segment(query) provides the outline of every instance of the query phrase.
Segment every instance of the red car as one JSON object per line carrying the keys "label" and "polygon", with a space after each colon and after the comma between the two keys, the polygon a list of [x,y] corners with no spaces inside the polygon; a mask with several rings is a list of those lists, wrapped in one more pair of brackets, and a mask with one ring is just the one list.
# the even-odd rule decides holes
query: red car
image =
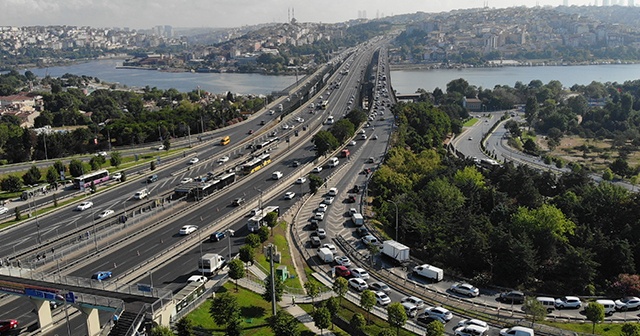
{"label": "red car", "polygon": [[14,319],[10,320],[6,320],[0,321],[0,333],[2,333],[18,328],[18,321]]}
{"label": "red car", "polygon": [[335,269],[335,275],[338,276],[347,278],[350,277],[351,273],[349,269],[347,267],[339,265],[340,266],[335,266],[334,271]]}

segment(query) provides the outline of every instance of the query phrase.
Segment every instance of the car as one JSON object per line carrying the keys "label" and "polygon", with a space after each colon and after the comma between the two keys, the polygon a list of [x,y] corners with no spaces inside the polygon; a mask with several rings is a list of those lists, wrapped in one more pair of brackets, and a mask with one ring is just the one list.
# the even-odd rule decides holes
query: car
{"label": "car", "polygon": [[468,137],[469,142],[470,141],[474,139],[472,137]]}
{"label": "car", "polygon": [[499,297],[499,300],[506,303],[513,303],[515,304],[520,303],[520,304],[524,302],[525,297],[524,293],[523,293],[519,291],[511,291],[509,292],[501,293]]}
{"label": "car", "polygon": [[334,187],[330,188],[327,194],[329,196],[337,196],[338,192],[338,189]]}
{"label": "car", "polygon": [[[348,203],[355,203],[356,201],[356,195],[348,195],[346,200],[344,200]],[[351,209],[355,209],[353,208],[351,208],[350,211],[351,212]],[[353,213],[351,213],[349,213],[351,214]]]}
{"label": "car", "polygon": [[570,308],[577,309],[581,308],[582,304],[580,298],[573,296],[563,296],[565,297],[557,298],[555,301],[555,306],[557,309],[561,309]]}
{"label": "car", "polygon": [[640,308],[640,298],[636,297],[624,297],[620,299],[615,301],[615,309],[619,311],[636,310]]}
{"label": "car", "polygon": [[11,320],[4,320],[0,321],[0,333],[3,333],[8,332],[17,328],[18,328],[18,321],[14,319],[9,319]]}
{"label": "car", "polygon": [[355,278],[350,278],[348,281],[349,286],[353,288],[358,291],[363,291],[369,288],[368,287],[367,283],[364,280],[360,278],[354,277]]}
{"label": "car", "polygon": [[190,277],[189,277],[187,281],[187,283],[197,282],[202,283],[204,283],[208,281],[208,279],[206,276],[200,275],[194,275]]}
{"label": "car", "polygon": [[285,124],[283,125],[282,126],[283,131],[284,130],[288,130],[290,127],[290,126]]}
{"label": "car", "polygon": [[370,278],[370,276],[367,271],[362,268],[353,268],[355,269],[351,269],[351,272],[352,276],[366,280]]}
{"label": "car", "polygon": [[306,178],[305,177],[301,177],[297,179],[296,179],[295,183],[298,184],[304,184],[306,182]]}
{"label": "car", "polygon": [[165,148],[165,146],[164,145],[160,145],[156,147],[156,150],[161,151],[159,150],[164,150]]}
{"label": "car", "polygon": [[158,181],[158,176],[157,174],[153,174],[153,175],[148,176],[147,181],[147,183],[152,183]]}
{"label": "car", "polygon": [[300,123],[303,123],[305,121],[302,117],[298,117],[297,119],[296,117],[296,121]]}
{"label": "car", "polygon": [[355,208],[350,208],[348,214],[351,215],[358,213],[358,210]]}
{"label": "car", "polygon": [[254,133],[253,129],[250,129],[247,133],[250,135]]}
{"label": "car", "polygon": [[412,304],[416,306],[419,310],[420,309],[425,306],[425,304],[423,300],[414,296],[408,296],[403,298],[402,298],[400,302],[403,303],[407,302]]}
{"label": "car", "polygon": [[113,210],[109,209],[105,209],[96,217],[100,218],[104,218],[109,216],[113,214],[114,212]]}
{"label": "car", "polygon": [[377,304],[383,306],[385,306],[392,302],[391,301],[390,297],[385,293],[381,291],[378,291],[374,292],[376,299]]}
{"label": "car", "polygon": [[458,322],[457,327],[461,327],[471,325],[476,325],[484,328],[488,328],[489,327],[488,323],[485,322],[477,319],[465,319]]}
{"label": "car", "polygon": [[358,143],[355,141],[350,141],[348,144],[348,146],[354,146]]}
{"label": "car", "polygon": [[84,201],[86,202],[82,202],[75,208],[79,211],[83,211],[88,209],[92,207],[93,205],[94,204],[90,201]]}
{"label": "car", "polygon": [[287,200],[292,200],[295,196],[296,195],[295,192],[287,192],[286,194],[285,192],[284,199]]}
{"label": "car", "polygon": [[244,198],[236,198],[232,203],[232,205],[236,206],[240,206],[240,205],[244,204],[245,201]]}
{"label": "car", "polygon": [[334,271],[335,275],[346,278],[348,278],[351,276],[351,272],[350,271],[346,266],[342,265],[339,265],[334,267]]}
{"label": "car", "polygon": [[452,292],[456,293],[470,297],[477,297],[479,294],[479,289],[467,283],[457,283],[453,285],[452,285],[450,289]]}
{"label": "car", "polygon": [[366,237],[364,236],[370,235],[370,234],[369,230],[365,227],[358,227],[356,230],[356,234],[361,237]]}
{"label": "car", "polygon": [[386,284],[382,282],[373,282],[369,284],[370,289],[375,291],[386,292],[390,292],[391,290],[391,288]]}
{"label": "car", "polygon": [[333,203],[334,199],[334,197],[327,196],[329,197],[325,197],[323,201],[324,203],[329,205]]}
{"label": "car", "polygon": [[317,207],[316,212],[321,212],[323,213],[327,211],[328,207],[327,205],[323,203],[324,204],[319,204],[318,209]]}
{"label": "car", "polygon": [[121,180],[122,176],[122,173],[120,172],[118,172],[111,175],[111,179],[114,180],[119,180],[117,181]]}
{"label": "car", "polygon": [[96,153],[95,156],[101,156],[105,157],[108,156],[107,152],[103,151]]}
{"label": "car", "polygon": [[453,314],[447,309],[443,307],[426,307],[424,311],[425,314],[427,314],[432,317],[436,317],[441,319],[447,322],[451,320],[453,318]]}
{"label": "car", "polygon": [[217,232],[214,232],[210,237],[210,241],[219,241],[225,238],[226,237],[226,233],[221,231]]}
{"label": "car", "polygon": [[321,241],[319,237],[317,236],[311,236],[310,239],[310,245],[313,247],[319,247],[321,245]]}
{"label": "car", "polygon": [[273,110],[269,110],[269,115],[274,115],[275,113],[275,111]]}
{"label": "car", "polygon": [[293,161],[292,163],[292,167],[296,167],[300,166],[300,162],[296,160],[297,161]]}
{"label": "car", "polygon": [[96,280],[101,281],[108,279],[112,277],[112,272],[108,271],[101,271],[97,272],[92,275],[92,279]]}
{"label": "car", "polygon": [[276,137],[277,133],[277,131],[273,131],[268,135],[271,137]]}
{"label": "car", "polygon": [[377,140],[378,139],[378,135],[374,134],[371,139],[373,140]]}
{"label": "car", "polygon": [[358,193],[360,192],[360,188],[359,185],[354,185],[354,186],[351,191],[354,193]]}
{"label": "car", "polygon": [[198,226],[194,225],[185,225],[179,230],[179,234],[182,235],[188,235],[194,232],[198,229]]}
{"label": "car", "polygon": [[377,238],[374,236],[370,234],[368,235],[364,235],[366,236],[362,237],[362,242],[365,244],[377,244],[378,242]]}
{"label": "car", "polygon": [[317,236],[321,239],[327,238],[326,237],[326,233],[325,229],[321,228],[318,228],[315,233],[316,233],[316,237]]}
{"label": "car", "polygon": [[183,178],[180,182],[180,184],[186,184],[192,182],[193,182],[193,178],[189,177],[187,177]]}
{"label": "car", "polygon": [[199,160],[197,157],[196,157],[193,158],[189,160],[189,164],[195,164],[200,161]]}
{"label": "car", "polygon": [[316,166],[318,167],[314,167],[312,171],[314,173],[319,173],[324,169],[320,166]]}
{"label": "car", "polygon": [[266,124],[267,123],[263,120],[261,120],[260,124],[261,126]]}
{"label": "car", "polygon": [[350,267],[352,265],[348,257],[344,256],[336,256],[333,260],[337,263],[335,264],[346,267]]}
{"label": "car", "polygon": [[440,318],[426,314],[422,313],[421,315],[420,313],[416,319],[416,323],[421,326],[426,327],[431,323],[434,321],[437,321],[443,324],[447,323],[446,322]]}
{"label": "car", "polygon": [[230,161],[228,160],[231,159],[227,156],[223,156],[219,158],[217,162],[220,164]]}
{"label": "car", "polygon": [[5,214],[10,210],[6,207],[0,207],[0,215]]}
{"label": "car", "polygon": [[369,157],[367,161],[367,163],[374,163],[375,161],[374,157]]}
{"label": "car", "polygon": [[320,221],[324,220],[324,213],[322,212],[317,212],[319,213],[315,213],[314,218],[315,219]]}
{"label": "car", "polygon": [[405,310],[407,317],[412,318],[419,314],[418,313],[419,309],[414,305],[408,302],[402,302],[401,304]]}
{"label": "car", "polygon": [[358,133],[359,134],[364,134],[367,132],[363,129],[360,129]]}
{"label": "car", "polygon": [[330,244],[326,243],[325,245],[324,243],[322,247],[325,248],[329,249],[331,252],[335,254],[337,251],[337,249],[335,245],[334,244]]}
{"label": "car", "polygon": [[499,334],[502,336],[533,336],[534,334],[534,330],[530,328],[518,326],[513,326],[515,327],[501,329]]}
{"label": "car", "polygon": [[467,325],[469,326],[464,326],[456,328],[455,331],[454,335],[457,336],[483,336],[487,335],[488,328],[480,327],[482,326],[472,325]]}
{"label": "car", "polygon": [[314,219],[310,219],[310,228],[311,230],[315,230],[318,229],[318,225],[319,223],[318,221]]}
{"label": "car", "polygon": [[361,134],[360,137],[361,140],[366,140],[367,138],[366,134]]}

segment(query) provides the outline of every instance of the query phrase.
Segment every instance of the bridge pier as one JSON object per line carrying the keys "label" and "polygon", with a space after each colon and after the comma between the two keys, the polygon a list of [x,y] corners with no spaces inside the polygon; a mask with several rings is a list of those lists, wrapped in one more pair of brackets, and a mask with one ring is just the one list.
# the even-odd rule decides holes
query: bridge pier
{"label": "bridge pier", "polygon": [[46,330],[53,325],[53,321],[49,301],[41,299],[35,298],[30,298],[30,300],[36,307],[36,312],[38,317],[38,321],[39,325],[42,330]]}
{"label": "bridge pier", "polygon": [[86,317],[87,335],[91,336],[98,335],[101,331],[101,329],[99,317],[99,313],[98,309],[89,307],[81,306],[80,310]]}

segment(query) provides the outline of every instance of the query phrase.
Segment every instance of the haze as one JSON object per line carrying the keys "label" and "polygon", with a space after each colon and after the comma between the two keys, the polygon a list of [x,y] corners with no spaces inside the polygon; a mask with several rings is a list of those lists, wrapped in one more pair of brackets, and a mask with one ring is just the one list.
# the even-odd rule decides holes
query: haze
{"label": "haze", "polygon": [[[135,29],[148,28],[158,25],[171,25],[175,27],[235,27],[252,24],[288,21],[288,9],[293,8],[296,20],[303,22],[324,22],[329,23],[342,22],[363,17],[365,10],[367,19],[416,12],[441,12],[456,9],[484,7],[485,0],[434,1],[420,0],[324,0],[320,1],[304,0],[141,0],[4,0],[0,16],[0,26],[66,25],[104,27],[127,27]],[[557,6],[562,4],[562,0],[489,0],[488,7],[502,7],[546,5]],[[589,5],[593,2],[586,0],[569,0],[569,5]],[[602,0],[593,0],[601,4]]]}

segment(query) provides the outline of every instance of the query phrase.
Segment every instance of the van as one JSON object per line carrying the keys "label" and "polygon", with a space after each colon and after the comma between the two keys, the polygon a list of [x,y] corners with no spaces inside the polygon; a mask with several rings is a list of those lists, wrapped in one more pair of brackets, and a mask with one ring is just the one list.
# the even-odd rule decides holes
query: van
{"label": "van", "polygon": [[603,305],[605,314],[607,316],[612,316],[615,311],[615,303],[613,300],[603,299],[598,299],[600,300],[596,300],[596,302],[602,305]]}
{"label": "van", "polygon": [[134,199],[142,200],[148,196],[148,190],[146,189],[142,189],[134,194]]}
{"label": "van", "polygon": [[546,308],[547,312],[547,313],[551,313],[554,309],[555,311],[555,299],[550,297],[536,297],[536,300],[539,302]]}
{"label": "van", "polygon": [[339,161],[337,157],[333,157],[329,159],[328,163],[329,167],[336,167],[339,163]]}
{"label": "van", "polygon": [[517,326],[515,326],[511,328],[505,328],[500,331],[500,335],[507,336],[534,336],[535,334],[533,329],[525,327]]}
{"label": "van", "polygon": [[405,310],[406,314],[409,318],[411,318],[415,317],[418,313],[419,310],[417,306],[411,303],[407,302],[403,302],[402,305]]}

